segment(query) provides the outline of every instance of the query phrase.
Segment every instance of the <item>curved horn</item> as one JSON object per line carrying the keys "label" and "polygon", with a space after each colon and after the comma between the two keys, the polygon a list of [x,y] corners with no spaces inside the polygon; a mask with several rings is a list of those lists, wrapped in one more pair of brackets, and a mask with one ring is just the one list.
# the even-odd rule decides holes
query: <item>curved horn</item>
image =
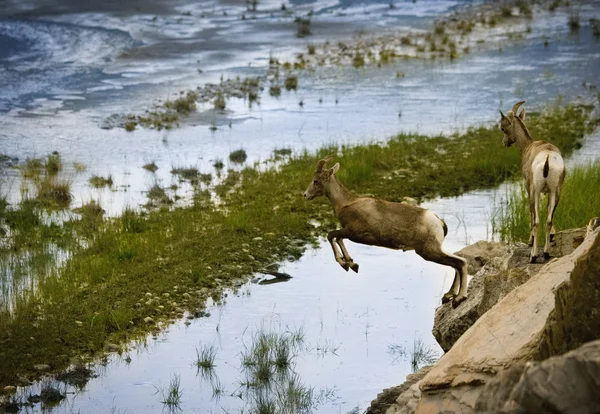
{"label": "curved horn", "polygon": [[517,103],[516,103],[511,110],[512,112],[516,114],[520,106],[525,103],[525,101],[521,101]]}
{"label": "curved horn", "polygon": [[320,160],[317,165],[316,171],[317,173],[322,171],[327,162],[336,157],[332,155],[329,155]]}

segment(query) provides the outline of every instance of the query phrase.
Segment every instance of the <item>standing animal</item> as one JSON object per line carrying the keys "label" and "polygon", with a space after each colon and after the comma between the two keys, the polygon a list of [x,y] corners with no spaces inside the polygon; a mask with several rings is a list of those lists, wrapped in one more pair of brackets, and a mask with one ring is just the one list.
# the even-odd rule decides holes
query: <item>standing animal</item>
{"label": "standing animal", "polygon": [[463,258],[444,252],[442,248],[442,243],[447,233],[447,227],[444,221],[430,211],[412,204],[392,202],[369,196],[357,196],[346,189],[336,176],[341,164],[337,163],[331,168],[326,168],[326,163],[334,157],[330,156],[319,161],[311,182],[304,194],[306,201],[321,196],[327,196],[342,227],[328,233],[327,237],[332,247],[335,259],[346,271],[350,269],[358,273],[359,265],[353,261],[343,242],[347,238],[353,242],[405,251],[412,250],[426,260],[455,268],[454,281],[449,291],[443,295],[442,304],[451,301],[455,307],[467,298],[467,262]]}
{"label": "standing animal", "polygon": [[536,263],[539,229],[539,215],[538,210],[541,194],[548,194],[548,211],[546,225],[545,243],[543,252],[544,260],[549,258],[549,247],[556,233],[553,223],[553,219],[560,197],[561,189],[565,176],[565,165],[559,149],[552,144],[542,140],[534,141],[525,124],[525,108],[517,115],[518,110],[525,101],[518,102],[506,115],[501,112],[500,128],[504,134],[503,141],[504,146],[508,147],[516,143],[521,153],[521,171],[526,181],[526,188],[529,200],[530,216],[530,235],[529,244],[532,248],[530,258],[531,263]]}

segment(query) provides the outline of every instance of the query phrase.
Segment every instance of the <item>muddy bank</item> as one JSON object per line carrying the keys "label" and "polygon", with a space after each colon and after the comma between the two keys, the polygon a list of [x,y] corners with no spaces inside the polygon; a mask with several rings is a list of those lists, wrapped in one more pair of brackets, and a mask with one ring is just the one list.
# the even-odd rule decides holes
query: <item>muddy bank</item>
{"label": "muddy bank", "polygon": [[468,413],[485,412],[546,412],[552,406],[552,412],[595,412],[600,404],[597,395],[597,376],[576,375],[576,382],[568,384],[575,372],[597,372],[600,365],[599,343],[593,341],[600,338],[600,327],[595,316],[598,311],[598,266],[600,255],[600,241],[597,218],[586,228],[562,232],[553,248],[557,256],[544,265],[530,265],[527,260],[528,246],[512,245],[484,242],[466,248],[461,252],[469,261],[472,270],[479,269],[471,281],[469,300],[456,310],[442,305],[436,312],[434,334],[446,353],[434,366],[411,377],[406,385],[385,391],[372,404],[367,413],[435,413],[446,410]]}

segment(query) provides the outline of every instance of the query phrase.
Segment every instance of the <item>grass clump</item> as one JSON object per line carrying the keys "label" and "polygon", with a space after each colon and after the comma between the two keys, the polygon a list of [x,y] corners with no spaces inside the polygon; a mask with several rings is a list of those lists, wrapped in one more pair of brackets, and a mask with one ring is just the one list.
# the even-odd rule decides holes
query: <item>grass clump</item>
{"label": "grass clump", "polygon": [[27,158],[24,164],[20,166],[21,173],[24,178],[34,178],[38,177],[41,173],[42,168],[43,164],[42,160],[37,158]]}
{"label": "grass clump", "polygon": [[243,149],[239,149],[234,151],[233,151],[229,154],[229,158],[232,162],[241,164],[245,162],[247,158],[247,154],[245,150]]}
{"label": "grass clump", "polygon": [[182,401],[183,391],[181,388],[180,380],[180,376],[176,375],[173,375],[168,386],[163,387],[157,390],[157,392],[160,392],[162,398],[160,402],[168,408],[168,409],[173,411],[178,410]]}
{"label": "grass clump", "polygon": [[114,183],[111,175],[104,177],[96,175],[92,175],[88,181],[92,187],[96,188],[111,187]]}
{"label": "grass clump", "polygon": [[200,173],[198,169],[194,167],[182,168],[184,167],[180,167],[178,168],[174,168],[171,170],[171,174],[176,175],[180,177],[180,179],[184,180],[195,181],[199,179]]}
{"label": "grass clump", "polygon": [[[561,201],[558,206],[553,220],[557,231],[566,229],[586,226],[591,218],[600,216],[600,191],[589,191],[600,187],[600,160],[593,163],[576,167],[568,171],[561,193]],[[530,231],[529,200],[523,183],[510,190],[496,208],[496,213],[493,218],[493,230],[503,241],[512,242],[529,242]],[[543,197],[539,207],[540,221],[540,244],[545,240],[545,226],[547,215],[547,197]]]}
{"label": "grass clump", "polygon": [[198,98],[198,93],[194,91],[188,91],[185,95],[178,98],[172,101],[168,101],[164,104],[167,109],[171,109],[175,111],[179,114],[186,115],[196,110],[196,101]]}
{"label": "grass clump", "polygon": [[581,26],[580,19],[578,13],[572,12],[569,16],[568,22],[568,26],[571,32],[578,32]]}
{"label": "grass clump", "polygon": [[62,169],[62,163],[61,158],[58,152],[53,152],[52,154],[48,155],[45,165],[46,173],[49,175],[55,175],[59,173]]}
{"label": "grass clump", "polygon": [[70,190],[71,183],[66,180],[58,179],[54,177],[44,177],[44,178],[36,182],[37,192],[38,192],[37,197],[45,206],[63,208],[68,207],[72,199],[72,196]]}
{"label": "grass clump", "polygon": [[300,38],[302,38],[308,36],[312,34],[311,29],[311,19],[309,18],[298,17],[293,21],[296,25],[296,36]]}
{"label": "grass clump", "polygon": [[272,83],[269,88],[269,92],[270,96],[275,97],[279,97],[281,94],[281,86],[277,83]]}
{"label": "grass clump", "polygon": [[284,85],[286,89],[286,90],[290,91],[291,90],[296,90],[298,86],[298,79],[296,75],[290,74],[285,78],[284,83]]}
{"label": "grass clump", "polygon": [[157,164],[153,161],[151,162],[146,164],[142,166],[142,168],[152,173],[156,172],[158,169],[158,168]]}
{"label": "grass clump", "polygon": [[208,345],[201,345],[200,350],[196,349],[197,358],[195,364],[199,369],[206,370],[212,370],[215,366],[214,362],[216,357],[217,350],[214,344]]}
{"label": "grass clump", "polygon": [[223,111],[226,107],[226,102],[223,93],[219,92],[215,98],[213,104],[215,109],[218,110]]}
{"label": "grass clump", "polygon": [[160,204],[172,204],[173,200],[168,196],[164,188],[157,183],[155,183],[147,192],[147,196],[150,201]]}

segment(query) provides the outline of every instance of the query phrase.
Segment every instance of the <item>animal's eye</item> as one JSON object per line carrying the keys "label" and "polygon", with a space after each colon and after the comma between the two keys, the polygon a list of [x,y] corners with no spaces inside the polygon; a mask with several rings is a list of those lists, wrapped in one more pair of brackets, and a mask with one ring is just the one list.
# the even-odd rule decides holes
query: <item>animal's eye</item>
{"label": "animal's eye", "polygon": [[319,181],[318,180],[314,180],[313,183],[314,184],[318,184]]}

